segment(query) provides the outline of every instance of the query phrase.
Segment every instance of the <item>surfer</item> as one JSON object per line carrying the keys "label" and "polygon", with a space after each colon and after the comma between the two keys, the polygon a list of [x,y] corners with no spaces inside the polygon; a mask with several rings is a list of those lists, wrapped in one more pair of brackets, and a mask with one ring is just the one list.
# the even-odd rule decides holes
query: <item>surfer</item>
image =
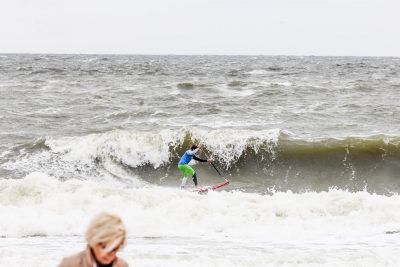
{"label": "surfer", "polygon": [[196,156],[196,153],[199,151],[200,147],[194,144],[193,144],[190,149],[185,152],[181,158],[178,164],[178,168],[182,174],[184,176],[183,177],[181,185],[182,190],[186,185],[187,177],[193,177],[193,181],[196,187],[197,187],[198,184],[196,172],[192,167],[188,165],[191,160],[193,159],[197,161],[204,162],[212,163],[212,159],[201,159]]}

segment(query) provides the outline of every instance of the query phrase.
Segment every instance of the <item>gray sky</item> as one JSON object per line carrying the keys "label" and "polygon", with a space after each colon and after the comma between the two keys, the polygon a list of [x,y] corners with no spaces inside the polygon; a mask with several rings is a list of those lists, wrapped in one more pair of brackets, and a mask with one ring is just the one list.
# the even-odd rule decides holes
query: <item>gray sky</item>
{"label": "gray sky", "polygon": [[0,53],[101,53],[134,54],[226,54],[311,55],[400,56],[400,0],[235,0],[63,0],[0,0]]}

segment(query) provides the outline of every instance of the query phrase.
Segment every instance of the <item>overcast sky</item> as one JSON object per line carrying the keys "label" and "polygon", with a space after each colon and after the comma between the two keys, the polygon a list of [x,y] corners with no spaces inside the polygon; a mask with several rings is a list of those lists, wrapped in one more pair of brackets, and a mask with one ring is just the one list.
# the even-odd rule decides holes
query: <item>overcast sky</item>
{"label": "overcast sky", "polygon": [[213,0],[0,0],[0,53],[95,53],[118,54],[194,54],[315,55],[392,56],[400,56],[400,0]]}

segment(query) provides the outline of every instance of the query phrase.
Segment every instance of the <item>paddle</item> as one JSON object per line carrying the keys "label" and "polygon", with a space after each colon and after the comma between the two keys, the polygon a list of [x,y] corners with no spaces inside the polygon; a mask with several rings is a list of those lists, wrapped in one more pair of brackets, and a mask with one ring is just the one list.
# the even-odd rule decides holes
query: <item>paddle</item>
{"label": "paddle", "polygon": [[211,164],[217,172],[222,178],[224,178],[216,167],[213,163],[214,162],[210,162]]}
{"label": "paddle", "polygon": [[[209,191],[207,190],[214,190],[220,188],[229,184],[231,182],[225,178],[224,178],[220,172],[213,163],[214,162],[209,162],[217,172],[221,178],[222,178],[226,181],[223,183],[212,186],[208,186],[194,190],[200,193],[205,193]],[[206,153],[207,158],[209,158],[207,154]]]}
{"label": "paddle", "polygon": [[[225,177],[224,178],[218,169],[217,169],[213,162],[210,162],[213,167],[222,178],[226,181],[228,181]],[[208,158],[210,157],[205,153],[205,154],[207,157]]]}

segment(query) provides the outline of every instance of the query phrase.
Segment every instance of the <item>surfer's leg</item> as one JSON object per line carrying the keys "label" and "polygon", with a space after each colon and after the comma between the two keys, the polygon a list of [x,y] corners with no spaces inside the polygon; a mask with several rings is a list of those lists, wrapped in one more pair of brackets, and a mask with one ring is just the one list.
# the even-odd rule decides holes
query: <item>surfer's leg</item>
{"label": "surfer's leg", "polygon": [[[192,167],[186,164],[181,164],[183,165],[178,165],[178,167],[181,172],[183,176],[182,182],[181,184],[181,188],[185,188],[184,187],[186,183],[187,177],[195,176],[195,172]],[[195,184],[197,187],[197,178]]]}
{"label": "surfer's leg", "polygon": [[187,176],[184,176],[182,179],[181,185],[181,189],[183,189],[185,187],[187,179]]}
{"label": "surfer's leg", "polygon": [[197,184],[198,186],[196,171],[193,175],[193,181],[196,187],[197,187]]}

